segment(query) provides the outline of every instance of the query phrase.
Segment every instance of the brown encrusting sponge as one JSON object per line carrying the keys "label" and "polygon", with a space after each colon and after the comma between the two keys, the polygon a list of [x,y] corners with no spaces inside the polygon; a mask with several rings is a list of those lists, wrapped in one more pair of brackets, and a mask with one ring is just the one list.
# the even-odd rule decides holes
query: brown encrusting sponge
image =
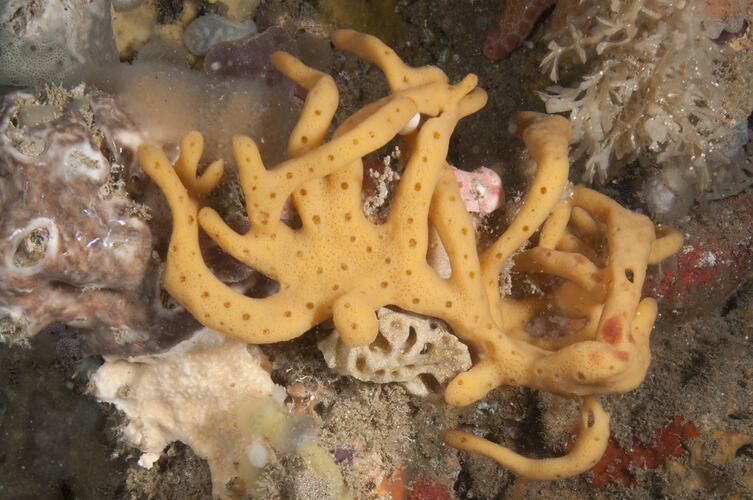
{"label": "brown encrusting sponge", "polygon": [[[522,137],[539,167],[528,197],[512,224],[485,253],[478,255],[473,227],[446,159],[450,137],[458,121],[484,106],[487,97],[472,74],[452,86],[443,72],[435,67],[409,68],[377,38],[342,29],[331,36],[335,45],[381,67],[394,94],[361,108],[338,127],[330,141],[324,140],[337,106],[338,94],[332,78],[308,67],[288,54],[279,52],[272,57],[277,68],[309,91],[302,114],[288,142],[288,160],[267,171],[254,142],[249,137],[234,136],[233,146],[250,222],[248,233],[238,234],[201,201],[222,177],[222,162],[215,162],[199,177],[195,176],[203,145],[200,133],[188,133],[181,142],[181,156],[173,167],[163,152],[149,145],[139,148],[140,163],[166,195],[173,213],[173,227],[164,279],[167,290],[205,325],[252,344],[291,340],[331,316],[347,345],[366,345],[373,341],[378,331],[376,312],[383,304],[442,319],[475,353],[474,367],[454,378],[444,394],[447,402],[457,406],[471,404],[499,385],[522,385],[563,394],[585,396],[580,439],[568,456],[540,461],[526,459],[501,446],[457,430],[443,434],[449,445],[487,455],[525,476],[538,479],[558,478],[583,472],[601,458],[608,439],[608,418],[594,395],[633,389],[643,379],[650,357],[648,340],[657,310],[653,299],[639,299],[646,267],[676,251],[682,238],[671,230],[658,240],[651,221],[584,187],[568,188],[570,126],[564,118],[523,112],[513,118],[513,133]],[[361,207],[362,158],[390,141],[417,113],[430,116],[419,128],[387,221],[377,226],[366,219]],[[199,250],[199,226],[233,257],[279,282],[280,290],[268,298],[251,298],[238,293],[211,274]],[[499,277],[503,266],[543,224],[538,246],[519,255],[514,266],[520,271],[558,276],[562,282],[543,298],[515,300],[501,295]],[[535,317],[555,311],[567,317],[586,317],[585,327],[557,339],[533,337],[525,329]],[[436,228],[451,260],[452,275],[444,280],[426,261],[429,221]],[[284,201],[291,195],[303,226],[294,230],[280,221]]]}

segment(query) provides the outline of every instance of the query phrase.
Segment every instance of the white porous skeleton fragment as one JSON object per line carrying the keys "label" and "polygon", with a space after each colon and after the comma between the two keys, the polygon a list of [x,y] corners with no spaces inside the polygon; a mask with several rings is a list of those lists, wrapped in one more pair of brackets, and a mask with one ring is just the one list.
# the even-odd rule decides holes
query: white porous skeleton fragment
{"label": "white porous skeleton fragment", "polygon": [[422,396],[441,392],[441,385],[458,373],[471,367],[470,355],[466,346],[459,341],[442,321],[407,312],[400,312],[384,307],[378,310],[379,334],[374,342],[367,346],[352,348],[343,343],[337,330],[333,330],[330,335],[317,343],[329,367],[345,375],[350,375],[360,380],[383,383],[400,381],[410,393]]}

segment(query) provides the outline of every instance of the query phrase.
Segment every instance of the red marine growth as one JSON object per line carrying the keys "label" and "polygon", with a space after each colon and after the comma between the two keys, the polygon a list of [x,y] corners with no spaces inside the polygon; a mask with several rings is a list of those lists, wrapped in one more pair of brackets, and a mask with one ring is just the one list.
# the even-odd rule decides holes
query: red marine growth
{"label": "red marine growth", "polygon": [[483,47],[484,54],[494,62],[505,58],[522,43],[530,33],[536,20],[557,0],[508,0],[502,13],[496,25],[491,28]]}
{"label": "red marine growth", "polygon": [[[591,470],[593,474],[592,486],[598,487],[608,483],[612,480],[619,481],[625,486],[630,486],[634,484],[635,479],[629,468],[631,466],[647,469],[655,469],[661,466],[668,458],[681,456],[684,450],[683,444],[686,440],[701,436],[693,422],[683,422],[683,417],[675,416],[667,426],[657,429],[650,443],[644,446],[636,442],[627,450],[622,449],[614,438],[610,437],[607,448],[602,458]],[[567,452],[573,444],[569,444],[566,448]],[[577,427],[573,431],[577,436],[578,432]]]}

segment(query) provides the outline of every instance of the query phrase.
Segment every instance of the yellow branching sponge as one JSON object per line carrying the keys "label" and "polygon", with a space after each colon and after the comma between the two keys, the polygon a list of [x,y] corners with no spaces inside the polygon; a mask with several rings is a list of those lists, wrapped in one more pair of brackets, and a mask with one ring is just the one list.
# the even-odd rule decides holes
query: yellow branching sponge
{"label": "yellow branching sponge", "polygon": [[[368,345],[377,336],[377,310],[384,304],[443,319],[474,352],[475,366],[450,382],[444,398],[452,405],[469,405],[499,385],[527,386],[566,395],[584,396],[582,433],[570,455],[540,461],[527,459],[499,445],[457,430],[442,435],[451,446],[486,454],[528,478],[553,479],[582,472],[597,462],[607,445],[608,419],[594,395],[632,389],[642,380],[649,362],[648,338],[657,311],[654,301],[639,298],[647,263],[661,260],[678,248],[678,236],[669,230],[657,240],[653,223],[593,191],[578,186],[567,194],[569,124],[564,118],[524,112],[514,117],[512,131],[523,139],[539,167],[529,195],[512,224],[483,256],[477,254],[474,230],[446,158],[450,136],[459,120],[485,106],[486,95],[471,74],[453,86],[438,67],[408,68],[392,50],[375,38],[344,29],[331,35],[335,45],[381,67],[393,93],[351,115],[324,141],[339,99],[332,77],[307,67],[286,52],[272,55],[277,68],[309,91],[303,111],[289,141],[287,161],[267,170],[252,139],[236,135],[233,146],[250,222],[248,233],[238,234],[201,201],[222,177],[222,164],[216,161],[199,177],[195,176],[202,149],[202,136],[194,131],[182,138],[180,159],[172,166],[160,149],[144,145],[139,150],[140,164],[165,193],[173,214],[173,228],[163,280],[168,291],[205,325],[250,343],[270,343],[294,338],[331,316],[347,345]],[[367,220],[361,208],[362,158],[390,141],[418,113],[429,117],[415,133],[414,146],[385,223],[376,225]],[[199,246],[199,226],[233,257],[279,282],[280,290],[269,298],[251,298],[238,293],[215,277],[203,262]],[[541,227],[538,246],[515,257],[517,270],[559,276],[561,284],[542,298],[515,300],[501,296],[499,278],[503,265]],[[585,328],[557,339],[531,337],[524,327],[536,317],[556,309],[564,316],[588,319]],[[444,280],[426,262],[429,222],[436,228],[449,256],[453,274]],[[280,221],[283,203],[291,195],[303,226],[295,231]]]}

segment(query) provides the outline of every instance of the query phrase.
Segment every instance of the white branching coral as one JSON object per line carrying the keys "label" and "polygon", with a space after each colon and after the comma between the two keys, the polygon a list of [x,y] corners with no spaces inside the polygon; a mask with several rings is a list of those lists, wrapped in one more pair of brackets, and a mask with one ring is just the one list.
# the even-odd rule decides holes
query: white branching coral
{"label": "white branching coral", "polygon": [[583,76],[571,86],[552,86],[540,93],[549,113],[569,112],[577,147],[574,152],[575,158],[585,158],[585,180],[606,180],[610,175],[609,166],[623,166],[642,156],[659,165],[682,166],[688,182],[702,189],[707,188],[717,175],[724,176],[728,156],[738,151],[747,140],[747,134],[736,133],[753,107],[749,93],[732,91],[736,79],[741,88],[744,75],[725,72],[731,53],[712,39],[719,35],[719,23],[709,19],[704,10],[708,4],[703,0],[674,1],[668,0],[635,0],[602,2],[581,0],[581,14],[569,19],[567,25],[550,35],[549,50],[541,65],[555,83],[559,81],[561,69],[575,63],[575,74]]}

